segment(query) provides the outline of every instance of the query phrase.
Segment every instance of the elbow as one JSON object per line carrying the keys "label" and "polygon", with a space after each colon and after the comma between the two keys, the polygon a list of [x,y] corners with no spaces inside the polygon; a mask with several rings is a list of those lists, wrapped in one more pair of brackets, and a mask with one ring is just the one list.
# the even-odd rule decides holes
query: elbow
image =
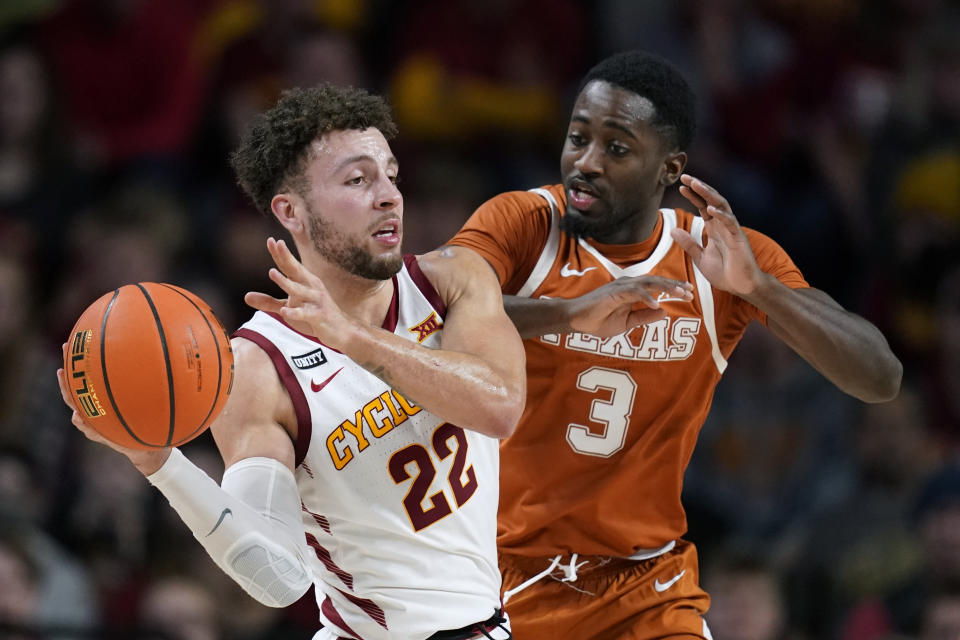
{"label": "elbow", "polygon": [[294,584],[283,578],[278,578],[269,588],[254,584],[249,586],[242,585],[249,595],[262,605],[272,608],[284,608],[292,605],[299,601],[312,585],[312,580],[305,583],[300,579]]}
{"label": "elbow", "polygon": [[495,406],[488,416],[487,435],[500,439],[504,439],[512,435],[515,431],[524,409],[525,403],[525,389],[520,389],[513,392],[506,393]]}
{"label": "elbow", "polygon": [[864,402],[873,403],[880,403],[892,400],[899,394],[903,373],[903,367],[898,358],[891,354],[885,366],[877,368],[873,383],[867,391],[861,398]]}

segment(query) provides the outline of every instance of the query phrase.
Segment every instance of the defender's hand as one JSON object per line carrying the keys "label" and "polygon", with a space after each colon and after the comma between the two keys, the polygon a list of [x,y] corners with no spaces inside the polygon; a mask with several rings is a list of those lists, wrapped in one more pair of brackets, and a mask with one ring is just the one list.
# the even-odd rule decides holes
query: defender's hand
{"label": "defender's hand", "polygon": [[696,265],[713,286],[740,296],[747,296],[755,290],[764,275],[757,264],[752,248],[725,198],[712,187],[688,174],[682,174],[679,192],[697,208],[705,224],[705,246],[701,247],[686,230],[676,229],[671,231],[672,237],[693,260]]}
{"label": "defender's hand", "polygon": [[245,295],[245,301],[249,306],[262,311],[279,314],[290,326],[300,332],[317,338],[327,345],[338,349],[348,333],[345,329],[356,324],[345,315],[330,295],[321,279],[308,270],[292,253],[284,241],[268,238],[267,247],[277,267],[269,270],[269,277],[289,296],[283,300],[260,292],[250,292]]}
{"label": "defender's hand", "polygon": [[604,338],[621,334],[637,326],[653,322],[665,317],[665,312],[659,308],[658,298],[662,295],[683,300],[692,300],[692,287],[691,283],[655,276],[637,276],[620,278],[580,297],[569,300],[567,307],[570,327],[575,331],[585,333]]}

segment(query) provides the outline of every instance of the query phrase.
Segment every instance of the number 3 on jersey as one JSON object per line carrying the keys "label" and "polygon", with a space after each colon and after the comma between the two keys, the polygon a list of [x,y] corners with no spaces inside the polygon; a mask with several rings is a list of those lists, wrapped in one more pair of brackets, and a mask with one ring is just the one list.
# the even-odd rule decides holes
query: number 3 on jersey
{"label": "number 3 on jersey", "polygon": [[591,367],[580,374],[577,379],[577,388],[589,392],[610,391],[609,399],[593,398],[589,415],[590,421],[604,425],[603,431],[599,434],[592,433],[589,427],[572,422],[567,426],[566,440],[575,451],[582,454],[603,457],[609,457],[624,447],[637,388],[636,383],[627,372],[603,367]]}
{"label": "number 3 on jersey", "polygon": [[[413,478],[413,482],[404,499],[403,503],[415,531],[420,531],[453,512],[443,490],[429,496],[429,506],[424,508],[427,493],[436,475],[436,469],[429,451],[422,445],[412,444],[394,453],[389,460],[388,467],[394,482],[399,484]],[[447,478],[457,506],[462,507],[475,492],[478,486],[475,472],[472,465],[464,470],[468,444],[463,429],[445,422],[437,428],[431,439],[434,452],[441,461],[454,454],[454,460]],[[410,464],[417,466],[414,475],[407,470]],[[451,441],[455,442],[455,450],[451,448]]]}

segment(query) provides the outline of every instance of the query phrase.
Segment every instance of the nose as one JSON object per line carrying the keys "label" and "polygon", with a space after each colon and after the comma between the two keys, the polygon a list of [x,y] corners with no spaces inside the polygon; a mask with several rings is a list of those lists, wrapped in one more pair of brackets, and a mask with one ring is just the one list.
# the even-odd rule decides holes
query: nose
{"label": "nose", "polygon": [[398,207],[402,202],[402,196],[396,184],[388,178],[382,178],[383,186],[377,198],[377,208],[381,210],[389,210]]}
{"label": "nose", "polygon": [[595,144],[588,144],[582,151],[575,161],[574,166],[577,170],[585,176],[603,174],[602,153]]}

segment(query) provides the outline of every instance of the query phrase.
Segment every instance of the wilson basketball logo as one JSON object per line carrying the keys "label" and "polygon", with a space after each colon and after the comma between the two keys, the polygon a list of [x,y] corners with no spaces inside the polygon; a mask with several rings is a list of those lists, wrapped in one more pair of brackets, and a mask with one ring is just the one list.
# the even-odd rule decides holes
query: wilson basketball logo
{"label": "wilson basketball logo", "polygon": [[435,312],[431,312],[430,316],[413,327],[410,327],[408,330],[413,333],[417,333],[417,339],[418,343],[422,343],[431,335],[442,327],[437,317]]}
{"label": "wilson basketball logo", "polygon": [[72,341],[70,354],[71,364],[70,374],[75,383],[75,391],[79,407],[87,418],[96,418],[106,414],[88,377],[85,368],[85,361],[87,354],[87,346],[93,332],[89,329],[76,332]]}

